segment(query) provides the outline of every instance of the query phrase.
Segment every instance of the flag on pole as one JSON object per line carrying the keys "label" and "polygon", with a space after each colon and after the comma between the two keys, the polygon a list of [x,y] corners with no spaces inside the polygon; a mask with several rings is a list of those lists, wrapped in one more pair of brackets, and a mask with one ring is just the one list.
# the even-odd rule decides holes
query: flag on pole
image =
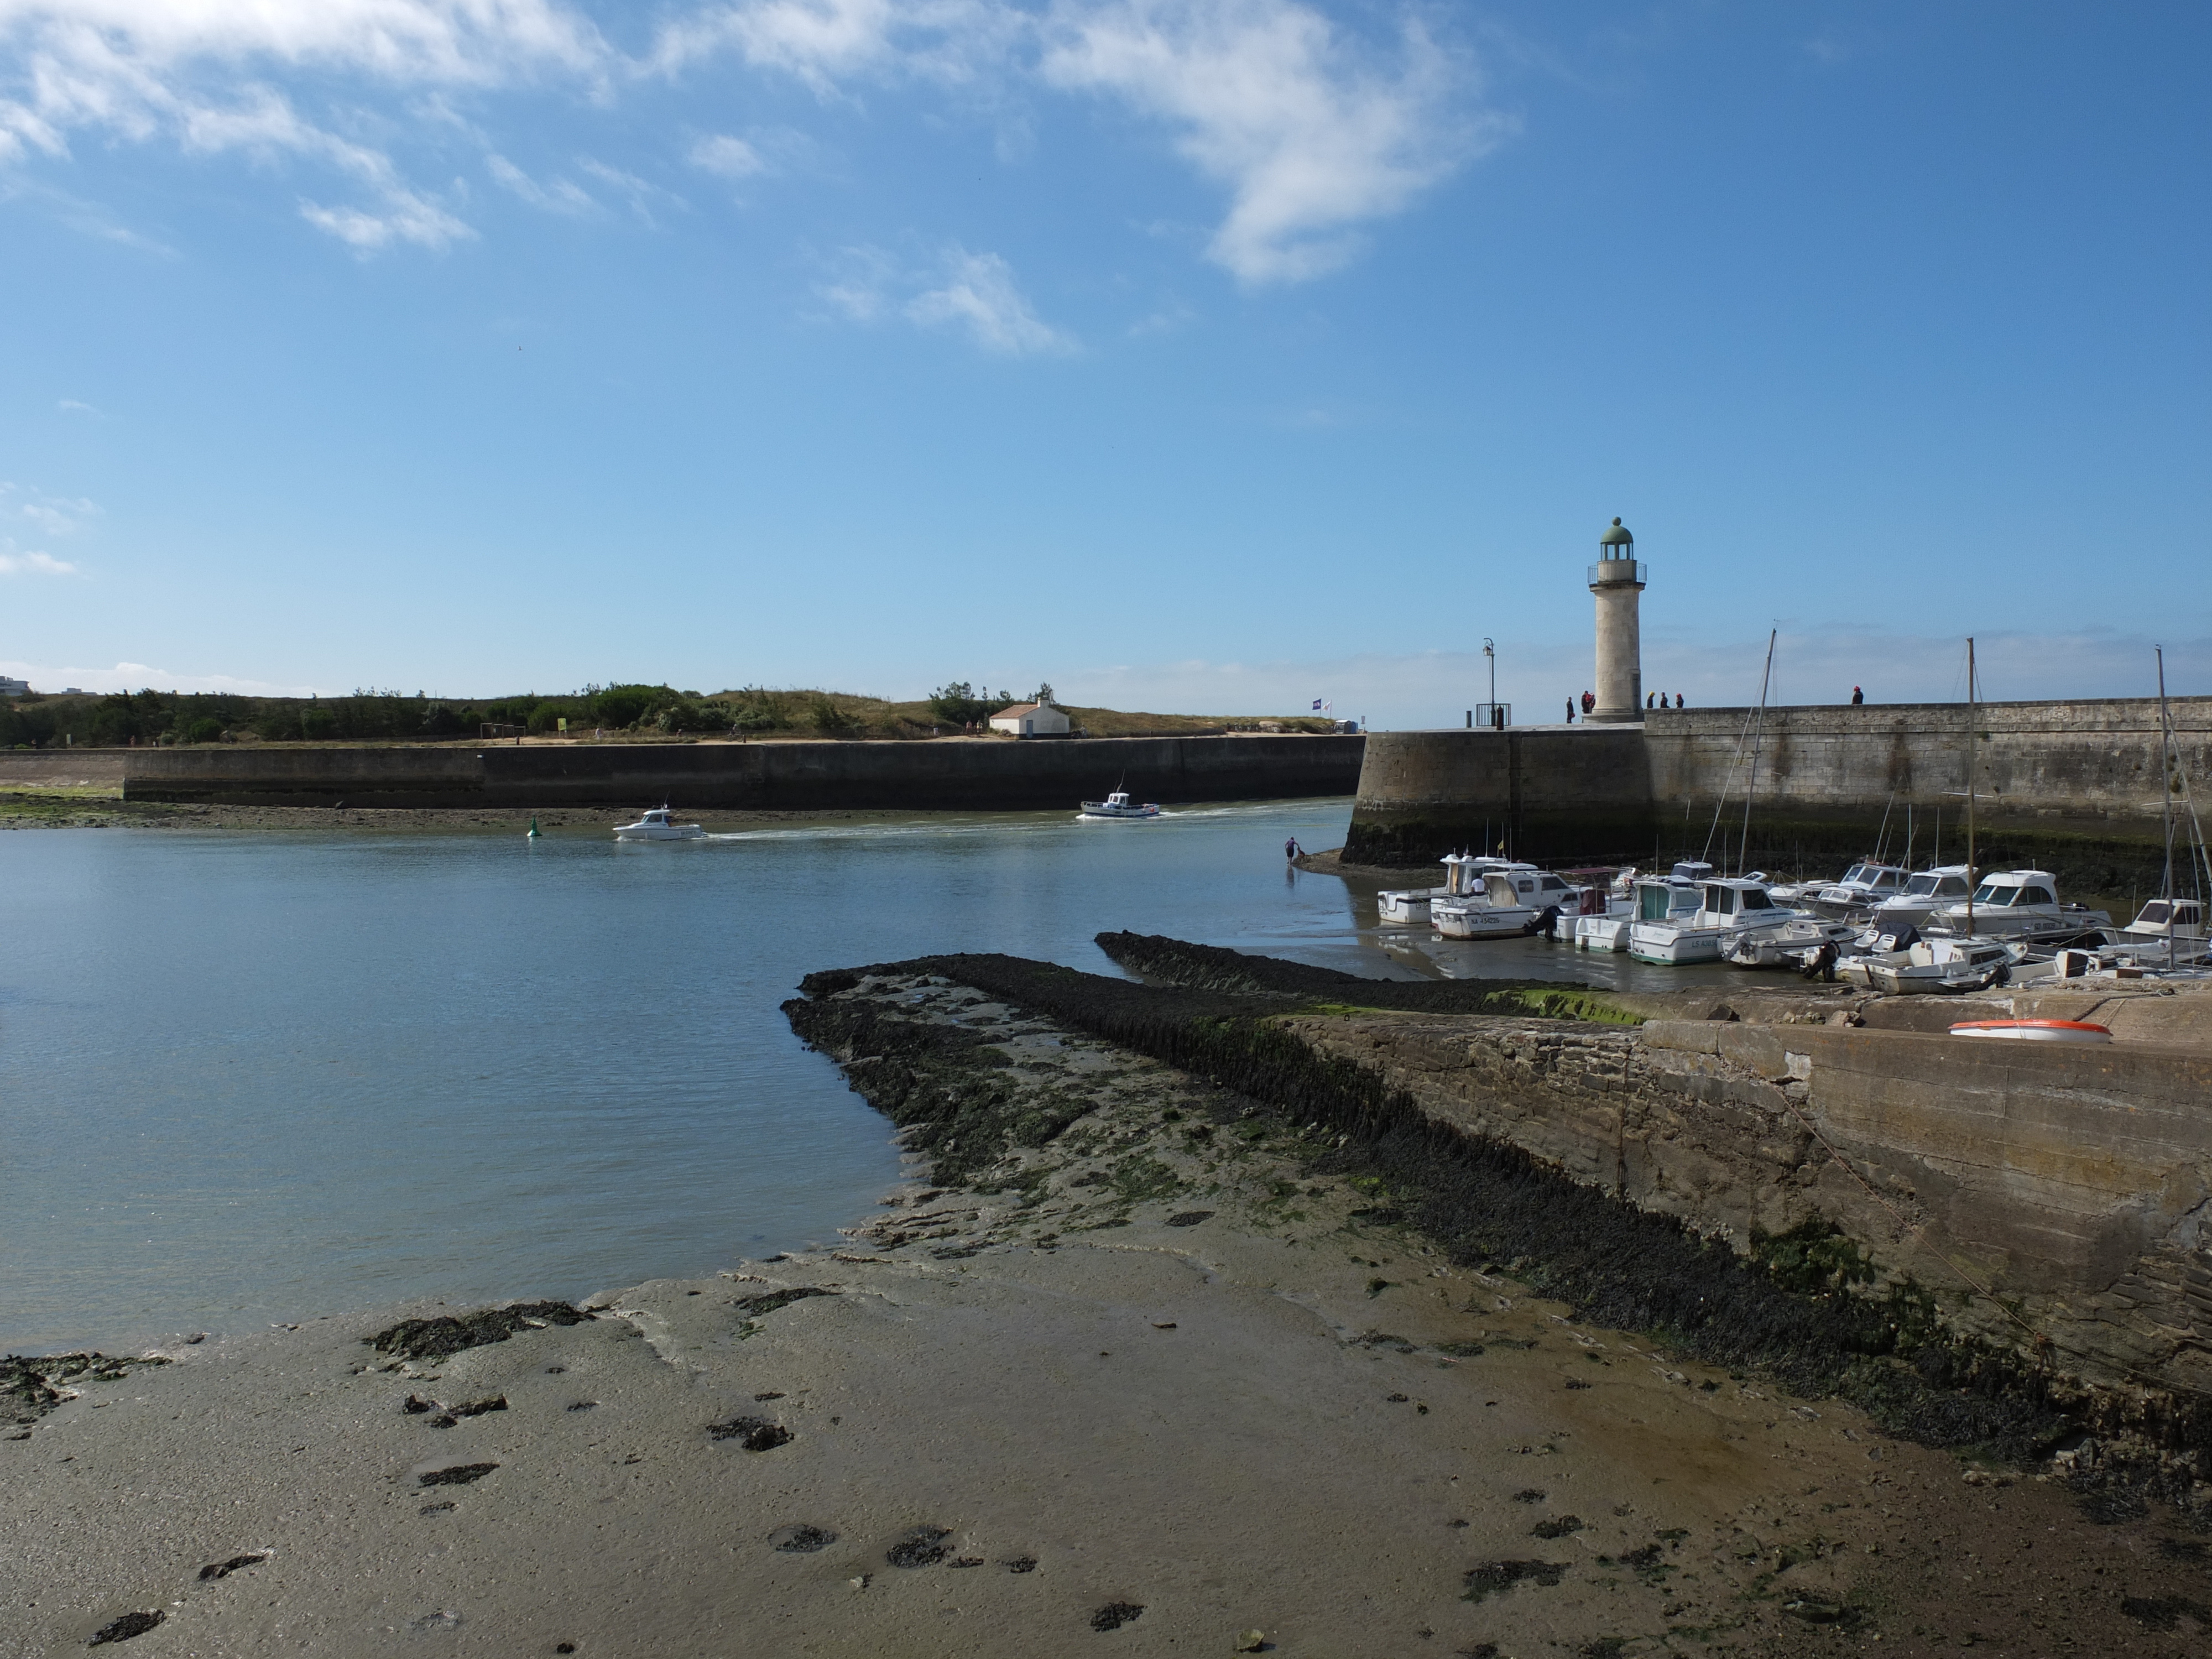
{"label": "flag on pole", "polygon": [[1311,705],[1313,710],[1317,712],[1322,710],[1324,705],[1322,700],[1316,699]]}

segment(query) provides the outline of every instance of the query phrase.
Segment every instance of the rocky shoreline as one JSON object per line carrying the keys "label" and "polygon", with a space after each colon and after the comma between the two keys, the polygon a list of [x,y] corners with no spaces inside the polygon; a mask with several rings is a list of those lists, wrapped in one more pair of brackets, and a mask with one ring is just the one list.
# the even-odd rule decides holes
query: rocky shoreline
{"label": "rocky shoreline", "polygon": [[[2184,1654],[2212,1621],[2205,1540],[2155,1502],[2097,1522],[2053,1468],[1920,1444],[1823,1388],[1793,1395],[1759,1354],[1710,1357],[1618,1288],[1599,1318],[1588,1285],[1669,1282],[1643,1265],[1659,1234],[1619,1245],[1525,1169],[1463,1191],[1380,1105],[1343,1111],[1322,1097],[1357,1079],[1307,1074],[1250,1030],[1250,990],[1171,994],[1005,958],[953,958],[814,976],[788,1013],[903,1130],[916,1174],[836,1249],[564,1303],[338,1316],[55,1376],[0,1445],[1,1629],[27,1654],[136,1639],[146,1652],[374,1651],[404,1640],[454,1652],[1026,1655],[1066,1650],[1476,1656],[1990,1651]],[[1783,1286],[1765,1311],[1783,1360],[1821,1331],[1820,1299]],[[1498,988],[1459,986],[1377,994],[1494,999]],[[1276,1087],[1228,1087],[1224,1056]]]}

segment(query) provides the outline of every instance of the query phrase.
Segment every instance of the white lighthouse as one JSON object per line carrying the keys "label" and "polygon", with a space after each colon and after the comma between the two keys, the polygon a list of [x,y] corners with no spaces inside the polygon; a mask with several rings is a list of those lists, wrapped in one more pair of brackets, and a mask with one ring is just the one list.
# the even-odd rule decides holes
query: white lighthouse
{"label": "white lighthouse", "polygon": [[1640,665],[1639,595],[1645,585],[1646,567],[1636,559],[1632,536],[1617,516],[1600,540],[1600,560],[1589,567],[1588,583],[1596,600],[1595,708],[1586,718],[1592,722],[1635,722],[1644,718]]}

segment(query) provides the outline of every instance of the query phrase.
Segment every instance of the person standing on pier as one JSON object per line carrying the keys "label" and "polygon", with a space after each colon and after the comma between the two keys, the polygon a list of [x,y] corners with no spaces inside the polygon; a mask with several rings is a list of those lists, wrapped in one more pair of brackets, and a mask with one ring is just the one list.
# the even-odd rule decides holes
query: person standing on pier
{"label": "person standing on pier", "polygon": [[1851,706],[1863,706],[1865,700],[1863,692],[1861,687],[1855,685],[1850,699]]}

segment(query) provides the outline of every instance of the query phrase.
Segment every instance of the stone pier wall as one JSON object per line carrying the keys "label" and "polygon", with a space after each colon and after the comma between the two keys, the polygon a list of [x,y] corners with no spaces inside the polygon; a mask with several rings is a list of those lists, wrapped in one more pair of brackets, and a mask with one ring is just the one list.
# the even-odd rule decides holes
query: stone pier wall
{"label": "stone pier wall", "polygon": [[1661,1021],[1632,1031],[1557,1022],[1462,1018],[1300,1017],[1289,1022],[1314,1048],[1376,1069],[1439,1122],[1520,1146],[1572,1176],[1746,1249],[1754,1231],[1777,1234],[1818,1215],[1838,1225],[1890,1275],[1910,1276],[1936,1295],[1956,1327],[2001,1346],[2049,1357],[2090,1381],[2144,1384],[2212,1398],[2212,1050],[2129,1043],[2093,1048],[1993,1042],[1891,1030]]}
{"label": "stone pier wall", "polygon": [[[1454,731],[1375,734],[1370,738],[1345,857],[1353,862],[1412,866],[1478,842],[1486,825],[1538,863],[1662,862],[1686,855],[1810,873],[1875,850],[1924,862],[1931,848],[1962,861],[1969,754],[1977,799],[1978,862],[1989,868],[2032,862],[2053,870],[2070,890],[2112,895],[2154,892],[2163,868],[2163,801],[2181,799],[2165,772],[2155,699],[1769,708],[1759,720],[1747,709],[1650,710],[1641,726],[1546,726],[1502,733]],[[2179,769],[2212,800],[2212,698],[2172,699]]]}

